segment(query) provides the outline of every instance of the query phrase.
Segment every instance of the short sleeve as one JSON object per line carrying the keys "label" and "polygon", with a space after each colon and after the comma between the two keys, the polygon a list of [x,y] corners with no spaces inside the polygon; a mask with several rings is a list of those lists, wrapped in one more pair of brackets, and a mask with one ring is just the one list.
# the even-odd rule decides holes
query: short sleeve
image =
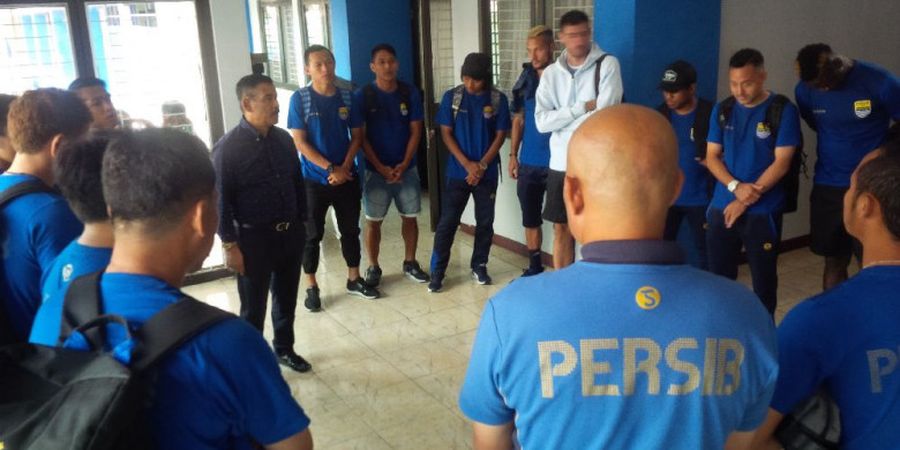
{"label": "short sleeve", "polygon": [[364,109],[364,101],[358,101],[356,97],[351,96],[350,114],[350,118],[349,122],[350,128],[361,128],[365,124]]}
{"label": "short sleeve", "polygon": [[410,121],[414,122],[417,121],[424,121],[423,101],[421,92],[415,87],[411,85],[410,90],[410,101],[411,105],[409,105],[410,111]]}
{"label": "short sleeve", "polygon": [[799,118],[797,107],[788,101],[783,110],[777,138],[776,147],[782,147],[791,146],[796,147],[800,145],[801,140]]}
{"label": "short sleeve", "polygon": [[30,343],[53,347],[56,346],[59,336],[61,327],[63,302],[66,289],[60,289],[51,297],[46,300],[40,307],[33,323],[29,340]]}
{"label": "short sleeve", "polygon": [[207,335],[215,360],[210,362],[218,367],[225,384],[214,386],[224,391],[219,393],[230,402],[230,406],[241,413],[237,416],[243,419],[241,426],[253,439],[264,445],[270,445],[288,438],[308,428],[310,420],[293,398],[289,388],[281,374],[273,353],[259,333],[245,322],[236,319],[226,321],[210,329]]}
{"label": "short sleeve", "polygon": [[443,97],[437,115],[437,123],[442,126],[453,127],[454,125],[452,110],[452,90],[448,90]]}
{"label": "short sleeve", "polygon": [[794,94],[796,103],[801,117],[811,129],[815,130],[817,129],[815,120],[815,116],[810,109],[809,95],[809,89],[802,80],[796,85]]}
{"label": "short sleeve", "polygon": [[83,226],[62,198],[54,198],[52,203],[37,211],[31,220],[35,225],[32,231],[33,246],[42,273],[49,270],[57,256],[64,250],[66,246],[79,236],[83,229]]}
{"label": "short sleeve", "polygon": [[808,325],[818,325],[809,314],[809,304],[800,304],[786,316],[778,329],[779,377],[771,403],[771,407],[783,414],[789,413],[799,402],[812,396],[823,380],[824,376],[816,346],[819,340],[818,336],[812,333],[814,327]]}
{"label": "short sleeve", "polygon": [[463,383],[459,398],[459,406],[462,412],[473,421],[490,425],[499,425],[507,423],[514,419],[515,413],[505,402],[501,394],[498,384],[499,377],[498,368],[500,364],[502,351],[496,326],[493,304],[489,302],[484,310],[481,321],[473,346],[465,379]]}
{"label": "short sleeve", "polygon": [[299,89],[292,94],[289,104],[287,127],[289,129],[293,129],[306,130],[306,125],[302,115],[302,101]]}
{"label": "short sleeve", "polygon": [[885,106],[891,118],[895,121],[900,122],[900,78],[888,73],[884,82],[880,95],[881,101]]}
{"label": "short sleeve", "polygon": [[352,93],[352,103],[360,106],[362,113],[362,117],[364,122],[368,121],[367,120],[367,112],[365,109],[366,102],[365,101],[365,95],[364,88],[360,88]]}
{"label": "short sleeve", "polygon": [[501,93],[501,97],[500,101],[498,118],[497,123],[497,131],[509,131],[511,128],[511,120],[510,115],[509,104],[506,95]]}
{"label": "short sleeve", "polygon": [[758,428],[766,418],[776,385],[779,371],[776,369],[771,370],[768,379],[765,380],[762,390],[753,403],[748,406],[740,425],[738,426],[738,430],[743,432],[752,431]]}
{"label": "short sleeve", "polygon": [[707,137],[707,142],[721,145],[723,141],[722,131],[718,120],[720,104],[716,104],[713,108],[710,115],[708,136]]}

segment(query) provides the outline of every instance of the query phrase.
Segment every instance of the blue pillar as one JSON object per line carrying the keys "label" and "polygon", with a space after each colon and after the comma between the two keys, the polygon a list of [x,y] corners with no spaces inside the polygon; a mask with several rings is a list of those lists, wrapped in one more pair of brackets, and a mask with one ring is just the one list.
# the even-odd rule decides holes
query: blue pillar
{"label": "blue pillar", "polygon": [[368,0],[332,0],[330,6],[332,33],[332,50],[335,55],[337,66],[337,75],[360,85],[370,82],[375,78],[369,67],[371,47],[380,43],[388,43],[396,49],[400,68],[399,77],[410,83],[413,79],[413,70],[412,21],[410,0],[381,0],[375,3]]}
{"label": "blue pillar", "polygon": [[652,0],[595,0],[594,38],[602,48],[616,56],[621,64],[626,101],[653,107],[661,102],[660,94],[656,88],[665,66],[676,59],[684,59],[694,65],[698,73],[698,95],[711,100],[716,100],[721,13],[721,0],[686,0],[663,2]]}

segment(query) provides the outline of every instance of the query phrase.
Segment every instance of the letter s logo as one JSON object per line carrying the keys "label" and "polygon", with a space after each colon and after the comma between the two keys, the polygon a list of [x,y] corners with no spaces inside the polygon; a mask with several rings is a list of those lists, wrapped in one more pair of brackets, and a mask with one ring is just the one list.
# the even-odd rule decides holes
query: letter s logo
{"label": "letter s logo", "polygon": [[661,294],[657,289],[651,286],[646,286],[639,288],[635,294],[635,301],[640,308],[646,310],[651,310],[656,308],[661,301]]}

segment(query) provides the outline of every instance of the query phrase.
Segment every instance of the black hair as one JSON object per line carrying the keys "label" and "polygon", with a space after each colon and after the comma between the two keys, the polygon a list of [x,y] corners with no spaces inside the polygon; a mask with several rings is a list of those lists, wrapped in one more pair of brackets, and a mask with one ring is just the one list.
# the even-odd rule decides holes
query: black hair
{"label": "black hair", "polygon": [[54,170],[57,184],[72,210],[81,222],[88,223],[105,221],[109,219],[101,180],[103,157],[110,140],[116,136],[118,132],[94,132],[85,139],[78,140],[64,144],[58,153],[55,161]]}
{"label": "black hair", "polygon": [[83,88],[94,87],[98,86],[106,89],[107,84],[104,80],[94,77],[81,77],[76,79],[69,85],[68,90],[75,91]]}
{"label": "black hair", "polygon": [[900,241],[900,195],[896,195],[900,190],[900,141],[894,140],[887,142],[882,148],[879,155],[863,164],[857,171],[856,190],[857,197],[863,193],[870,193],[878,202],[881,209],[884,223],[895,241]]}
{"label": "black hair", "polygon": [[215,183],[215,175],[207,147],[197,137],[174,129],[160,128],[151,128],[134,132],[125,133],[110,143],[103,161],[102,177],[103,191],[113,222],[134,222],[142,225],[147,234],[158,235],[169,231],[189,210],[196,202],[212,196]]}
{"label": "black hair", "polygon": [[334,60],[334,56],[330,49],[321,45],[315,44],[308,47],[304,50],[304,61],[307,65],[309,62],[309,57],[312,53],[321,52],[323,51],[328,53],[332,60]]}
{"label": "black hair", "polygon": [[729,61],[729,68],[741,68],[750,65],[756,68],[762,68],[764,65],[764,59],[762,53],[755,49],[749,48],[744,48],[733,54]]}
{"label": "black hair", "polygon": [[7,136],[7,118],[11,103],[18,97],[6,94],[0,94],[0,137],[4,137]]}
{"label": "black hair", "polygon": [[562,15],[560,19],[560,30],[566,26],[570,26],[579,25],[590,22],[587,14],[580,10],[570,10]]}
{"label": "black hair", "polygon": [[389,53],[396,58],[396,51],[392,45],[385,43],[381,43],[374,46],[371,51],[371,60],[374,61],[377,53],[381,51],[385,51]]}
{"label": "black hair", "polygon": [[819,75],[820,67],[819,60],[822,54],[832,54],[832,49],[828,44],[821,43],[807,45],[800,49],[796,58],[799,67],[800,77],[801,81],[808,82],[814,81]]}
{"label": "black hair", "polygon": [[270,84],[274,86],[273,80],[268,76],[254,73],[254,74],[244,76],[236,83],[236,94],[239,101],[241,101],[246,93],[251,90],[264,83]]}

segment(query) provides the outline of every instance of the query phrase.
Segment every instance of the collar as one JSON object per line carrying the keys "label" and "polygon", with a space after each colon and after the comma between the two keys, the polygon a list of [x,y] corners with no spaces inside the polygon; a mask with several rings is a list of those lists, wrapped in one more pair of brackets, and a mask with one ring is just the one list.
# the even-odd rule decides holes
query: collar
{"label": "collar", "polygon": [[239,127],[247,132],[251,133],[257,140],[262,140],[267,137],[262,135],[242,116],[241,121],[240,119]]}
{"label": "collar", "polygon": [[684,252],[675,242],[660,240],[611,240],[607,241],[595,241],[582,246],[582,255],[585,261],[597,263],[616,264],[672,265],[683,264],[685,260]]}

